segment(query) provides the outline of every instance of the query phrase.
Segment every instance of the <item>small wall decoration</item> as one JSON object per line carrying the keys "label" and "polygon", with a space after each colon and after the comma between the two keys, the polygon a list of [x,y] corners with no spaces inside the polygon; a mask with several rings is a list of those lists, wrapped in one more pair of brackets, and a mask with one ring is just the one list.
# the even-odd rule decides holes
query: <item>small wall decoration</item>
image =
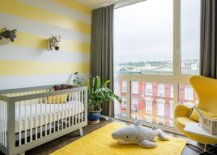
{"label": "small wall decoration", "polygon": [[16,29],[12,30],[8,30],[5,28],[3,28],[1,33],[0,34],[0,45],[8,44],[10,42],[14,42],[15,37],[16,39],[16,34],[17,30]]}
{"label": "small wall decoration", "polygon": [[59,48],[60,38],[60,36],[52,36],[52,37],[48,39],[48,50],[55,50],[53,49],[58,50],[59,50],[60,46]]}

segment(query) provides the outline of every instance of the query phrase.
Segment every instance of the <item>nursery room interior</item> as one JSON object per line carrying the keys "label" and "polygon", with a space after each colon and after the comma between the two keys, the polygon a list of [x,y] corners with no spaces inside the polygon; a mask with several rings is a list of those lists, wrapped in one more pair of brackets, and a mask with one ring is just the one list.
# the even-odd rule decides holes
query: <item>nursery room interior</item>
{"label": "nursery room interior", "polygon": [[139,155],[217,155],[217,33],[217,0],[211,0],[1,0],[0,7],[0,155]]}

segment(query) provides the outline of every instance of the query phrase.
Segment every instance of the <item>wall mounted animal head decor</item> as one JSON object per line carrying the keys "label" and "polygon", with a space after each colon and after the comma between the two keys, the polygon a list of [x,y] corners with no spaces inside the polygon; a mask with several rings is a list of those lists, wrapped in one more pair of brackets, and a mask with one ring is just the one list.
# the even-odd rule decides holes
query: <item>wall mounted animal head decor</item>
{"label": "wall mounted animal head decor", "polygon": [[54,50],[59,50],[60,46],[59,48],[60,38],[60,36],[52,36],[52,37],[48,39],[48,49],[51,50],[56,49]]}
{"label": "wall mounted animal head decor", "polygon": [[166,141],[170,140],[169,139],[165,133],[161,130],[156,128],[157,127],[151,128],[153,129],[146,127],[142,126],[143,122],[142,120],[137,120],[134,124],[123,127],[117,130],[112,133],[112,138],[118,142],[120,144],[137,144],[145,148],[152,148],[157,147],[156,138],[158,136],[160,140]]}
{"label": "wall mounted animal head decor", "polygon": [[8,30],[5,28],[3,28],[1,33],[0,34],[0,40],[1,44],[5,44],[11,42],[9,41],[14,42],[15,37],[16,39],[16,34],[17,30],[16,29],[12,30]]}

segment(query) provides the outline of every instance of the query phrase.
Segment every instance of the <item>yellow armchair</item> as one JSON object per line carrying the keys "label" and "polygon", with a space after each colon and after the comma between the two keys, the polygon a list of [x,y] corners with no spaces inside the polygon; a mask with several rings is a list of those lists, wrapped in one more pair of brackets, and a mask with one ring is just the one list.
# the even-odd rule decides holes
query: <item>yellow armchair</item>
{"label": "yellow armchair", "polygon": [[[191,76],[189,80],[198,97],[199,101],[198,105],[196,106],[200,109],[209,112],[216,113],[217,115],[217,80],[215,79],[205,77],[201,76]],[[189,138],[194,140],[200,143],[205,144],[217,144],[217,139],[215,138],[209,138],[205,136],[200,135],[191,133],[184,131],[185,125],[189,122],[199,123],[195,121],[190,119],[189,116],[191,112],[191,109],[183,105],[177,105],[174,110],[174,124],[177,129],[178,129],[185,135]]]}

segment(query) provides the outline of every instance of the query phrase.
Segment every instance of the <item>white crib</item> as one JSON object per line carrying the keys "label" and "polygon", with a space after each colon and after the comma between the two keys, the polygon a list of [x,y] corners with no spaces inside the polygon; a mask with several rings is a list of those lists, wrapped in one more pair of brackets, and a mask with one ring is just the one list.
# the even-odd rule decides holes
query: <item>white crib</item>
{"label": "white crib", "polygon": [[42,86],[44,87],[22,88],[23,89],[4,90],[0,91],[0,149],[4,154],[10,155],[25,154],[25,151],[57,138],[64,135],[79,129],[80,135],[83,135],[82,127],[87,125],[87,87],[80,87],[56,91],[52,90],[52,86]]}

